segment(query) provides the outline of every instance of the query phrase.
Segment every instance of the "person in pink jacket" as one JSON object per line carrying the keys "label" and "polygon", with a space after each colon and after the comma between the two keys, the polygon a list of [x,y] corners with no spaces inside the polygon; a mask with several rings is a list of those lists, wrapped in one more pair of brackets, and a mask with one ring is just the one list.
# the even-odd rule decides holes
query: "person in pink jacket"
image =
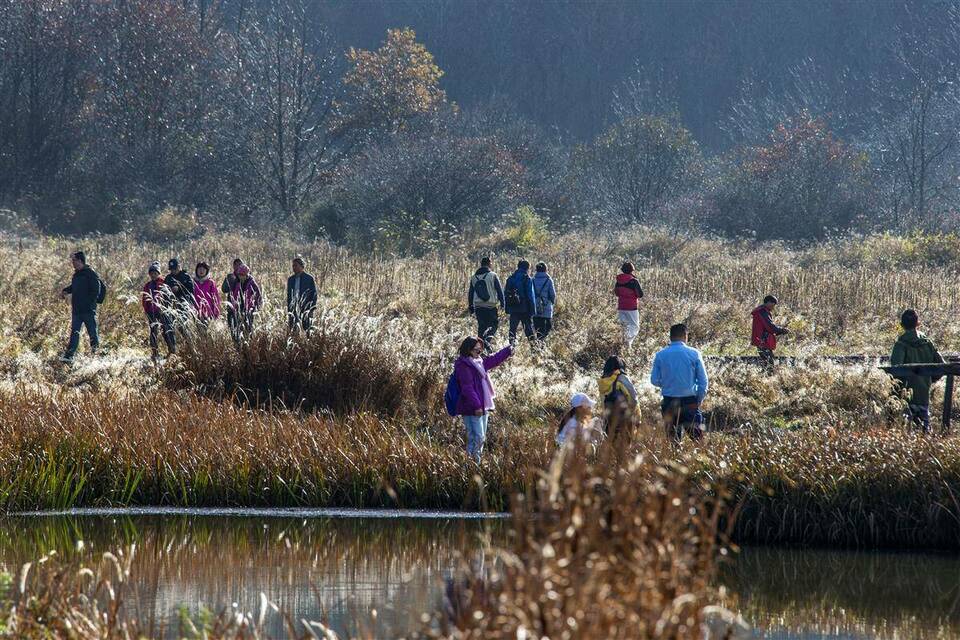
{"label": "person in pink jacket", "polygon": [[221,310],[221,299],[218,287],[209,276],[209,267],[206,262],[201,262],[196,265],[194,280],[195,284],[194,293],[197,304],[197,314],[201,323],[205,325],[212,320],[219,318]]}
{"label": "person in pink jacket", "polygon": [[248,265],[240,265],[236,271],[237,279],[232,288],[230,298],[230,303],[234,311],[233,318],[235,319],[233,329],[234,337],[238,339],[243,335],[252,331],[255,315],[262,307],[262,294],[259,286],[251,274]]}
{"label": "person in pink jacket", "polygon": [[481,357],[485,343],[478,337],[466,337],[459,348],[459,356],[454,365],[454,374],[460,391],[456,406],[456,414],[462,417],[467,433],[467,453],[479,463],[485,441],[489,415],[494,409],[495,392],[487,371],[500,365],[512,355],[512,347],[508,346],[496,353],[487,357]]}

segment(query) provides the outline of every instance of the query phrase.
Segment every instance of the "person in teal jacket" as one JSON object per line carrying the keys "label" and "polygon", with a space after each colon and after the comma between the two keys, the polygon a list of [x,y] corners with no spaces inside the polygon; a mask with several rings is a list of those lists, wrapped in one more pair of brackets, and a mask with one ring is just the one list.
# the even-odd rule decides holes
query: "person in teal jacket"
{"label": "person in teal jacket", "polygon": [[[898,338],[891,353],[890,362],[893,366],[918,363],[944,363],[943,358],[931,340],[918,331],[919,315],[914,309],[908,309],[902,313],[900,321],[903,332]],[[900,378],[901,384],[910,391],[907,416],[912,423],[926,432],[930,431],[929,402],[931,385],[936,381],[929,376],[910,375]]]}

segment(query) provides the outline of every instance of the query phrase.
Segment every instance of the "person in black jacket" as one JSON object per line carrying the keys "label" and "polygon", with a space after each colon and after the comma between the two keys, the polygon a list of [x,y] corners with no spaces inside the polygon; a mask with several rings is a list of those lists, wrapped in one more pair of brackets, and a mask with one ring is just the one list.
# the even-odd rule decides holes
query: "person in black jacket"
{"label": "person in black jacket", "polygon": [[71,332],[67,348],[61,360],[65,362],[71,362],[79,346],[81,329],[85,326],[90,340],[91,352],[95,354],[100,345],[98,332],[96,311],[97,305],[104,300],[106,288],[96,272],[87,265],[85,255],[81,250],[71,255],[71,261],[74,271],[70,285],[62,290],[61,296],[64,300],[67,295],[71,295]]}
{"label": "person in black jacket", "polygon": [[302,257],[295,257],[292,264],[293,275],[288,278],[287,285],[287,305],[290,329],[297,327],[304,331],[310,331],[312,315],[316,307],[317,299],[317,292],[314,277],[305,272],[305,265]]}
{"label": "person in black jacket", "polygon": [[191,276],[182,269],[177,258],[171,258],[168,263],[169,274],[163,281],[173,297],[173,306],[178,320],[183,320],[195,313],[196,303],[194,292],[194,282]]}

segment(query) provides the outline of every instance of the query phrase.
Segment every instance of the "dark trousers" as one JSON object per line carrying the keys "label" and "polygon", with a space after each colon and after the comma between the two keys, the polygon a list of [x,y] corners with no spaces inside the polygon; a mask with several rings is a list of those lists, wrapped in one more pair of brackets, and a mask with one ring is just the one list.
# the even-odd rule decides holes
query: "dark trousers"
{"label": "dark trousers", "polygon": [[499,316],[497,307],[486,308],[484,307],[475,307],[475,311],[478,327],[478,336],[484,340],[486,350],[492,351],[492,339],[494,338],[499,327]]}
{"label": "dark trousers", "polygon": [[531,314],[510,314],[509,319],[509,338],[510,344],[514,344],[516,339],[517,330],[518,326],[522,324],[524,333],[529,340],[534,341],[535,335]]}
{"label": "dark trousers", "polygon": [[544,341],[552,329],[552,318],[540,317],[533,317],[533,323],[537,339]]}
{"label": "dark trousers", "polygon": [[906,415],[912,425],[920,430],[924,433],[931,433],[931,428],[930,421],[929,406],[909,404]]}
{"label": "dark trousers", "polygon": [[769,371],[773,370],[775,366],[774,353],[772,349],[762,348],[758,348],[758,355],[760,359],[761,367]]}
{"label": "dark trousers", "polygon": [[170,317],[164,313],[150,313],[148,317],[150,331],[149,340],[152,353],[155,358],[158,354],[158,350],[159,338],[161,334],[167,347],[168,353],[172,354],[176,352],[176,340],[175,335]]}
{"label": "dark trousers", "polygon": [[667,436],[679,443],[685,431],[692,440],[700,440],[703,435],[702,427],[704,420],[699,407],[698,399],[694,396],[688,397],[664,397],[661,404],[661,411]]}
{"label": "dark trousers", "polygon": [[64,355],[67,358],[72,358],[75,354],[79,346],[81,330],[85,327],[90,339],[91,351],[96,352],[99,347],[99,339],[97,323],[96,310],[85,312],[73,312],[71,318],[71,331],[67,349]]}
{"label": "dark trousers", "polygon": [[308,311],[302,312],[288,312],[289,324],[290,330],[299,329],[304,332],[309,332],[312,325],[312,311]]}
{"label": "dark trousers", "polygon": [[239,341],[245,336],[249,335],[252,332],[254,323],[254,311],[241,311],[237,310],[229,317],[231,332],[235,341]]}

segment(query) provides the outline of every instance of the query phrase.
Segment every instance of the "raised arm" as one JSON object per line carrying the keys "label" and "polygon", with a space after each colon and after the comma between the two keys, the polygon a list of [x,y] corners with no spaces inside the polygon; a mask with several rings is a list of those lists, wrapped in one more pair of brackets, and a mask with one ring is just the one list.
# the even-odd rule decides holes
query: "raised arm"
{"label": "raised arm", "polygon": [[485,370],[489,370],[498,366],[511,356],[513,352],[511,346],[507,346],[494,354],[483,358],[483,365]]}

